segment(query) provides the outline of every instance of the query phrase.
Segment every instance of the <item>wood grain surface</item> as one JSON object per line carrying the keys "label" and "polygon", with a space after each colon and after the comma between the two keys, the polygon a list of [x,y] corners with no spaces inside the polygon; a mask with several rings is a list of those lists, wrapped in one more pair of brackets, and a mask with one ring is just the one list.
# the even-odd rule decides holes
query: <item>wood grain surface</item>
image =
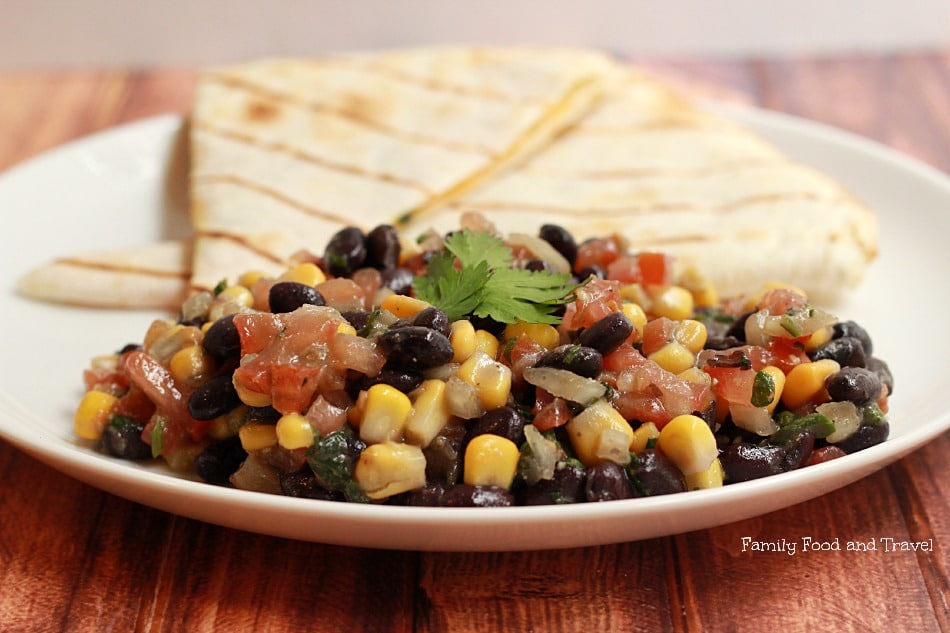
{"label": "wood grain surface", "polygon": [[[841,490],[776,513],[708,530],[633,543],[558,551],[480,554],[399,552],[326,546],[249,534],[175,516],[120,499],[70,479],[0,441],[0,631],[637,631],[950,631],[948,552],[950,548],[950,433],[899,462]],[[727,62],[636,60],[640,64],[697,95],[756,104],[817,120],[868,136],[950,173],[950,53],[940,51],[903,56],[758,60]],[[82,135],[157,114],[188,111],[196,74],[192,68],[141,71],[84,71],[0,74],[0,170]],[[759,541],[837,540],[842,543],[887,539],[934,542],[934,552],[824,551],[788,553],[743,551],[743,536]]]}

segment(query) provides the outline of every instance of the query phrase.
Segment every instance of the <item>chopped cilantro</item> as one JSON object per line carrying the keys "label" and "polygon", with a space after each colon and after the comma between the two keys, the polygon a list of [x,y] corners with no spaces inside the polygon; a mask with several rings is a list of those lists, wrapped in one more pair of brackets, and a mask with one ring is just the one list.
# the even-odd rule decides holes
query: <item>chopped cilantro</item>
{"label": "chopped cilantro", "polygon": [[781,317],[780,324],[783,329],[788,332],[791,337],[796,338],[802,336],[803,331],[799,323],[794,320],[791,314],[786,314]]}
{"label": "chopped cilantro", "polygon": [[166,422],[164,418],[156,417],[156,422],[151,431],[151,453],[153,458],[157,458],[162,454],[163,448],[164,435],[166,428]]}
{"label": "chopped cilantro", "polygon": [[416,296],[444,310],[453,321],[468,316],[489,317],[499,322],[514,323],[519,321],[554,324],[561,320],[554,313],[558,306],[569,301],[575,288],[569,275],[549,272],[512,268],[513,253],[501,239],[488,233],[466,230],[449,235],[444,242],[445,250],[434,255],[427,263],[425,275],[416,278],[413,285]]}
{"label": "chopped cilantro", "polygon": [[221,279],[214,287],[212,293],[214,297],[216,297],[229,286],[226,279]]}
{"label": "chopped cilantro", "polygon": [[764,371],[758,371],[754,377],[751,404],[755,407],[766,407],[772,403],[775,397],[775,390],[776,390],[774,378],[768,373]]}

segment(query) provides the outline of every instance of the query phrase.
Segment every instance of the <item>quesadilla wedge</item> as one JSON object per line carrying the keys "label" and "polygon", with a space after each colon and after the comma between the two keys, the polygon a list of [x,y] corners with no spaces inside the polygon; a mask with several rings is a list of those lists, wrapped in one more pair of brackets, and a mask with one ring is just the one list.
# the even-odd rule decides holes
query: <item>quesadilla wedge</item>
{"label": "quesadilla wedge", "polygon": [[555,222],[581,238],[613,231],[621,236],[635,249],[661,251],[675,256],[680,269],[699,268],[725,296],[745,293],[777,279],[804,288],[810,295],[826,302],[858,283],[876,251],[876,224],[872,213],[837,183],[813,169],[790,160],[763,139],[733,123],[700,110],[646,75],[631,71],[611,89],[590,114],[529,159],[466,194],[411,218],[409,225],[417,229],[447,230],[461,211],[475,210],[509,230]]}
{"label": "quesadilla wedge", "polygon": [[188,292],[192,257],[192,246],[189,240],[161,242],[140,247],[98,252],[60,258],[37,267],[19,279],[17,289],[22,295],[38,300],[92,307],[171,310],[177,309]]}
{"label": "quesadilla wedge", "polygon": [[[219,256],[223,240],[231,240],[230,250],[279,262],[299,249],[321,250],[327,237],[346,224],[367,228],[444,200],[450,200],[487,179],[521,157],[547,144],[555,134],[582,116],[600,96],[605,79],[617,69],[607,57],[593,52],[522,48],[434,48],[325,58],[266,60],[208,71],[198,83],[192,122],[191,200],[197,239],[192,285],[206,289],[234,271]],[[204,244],[210,235],[218,244],[212,248]]]}

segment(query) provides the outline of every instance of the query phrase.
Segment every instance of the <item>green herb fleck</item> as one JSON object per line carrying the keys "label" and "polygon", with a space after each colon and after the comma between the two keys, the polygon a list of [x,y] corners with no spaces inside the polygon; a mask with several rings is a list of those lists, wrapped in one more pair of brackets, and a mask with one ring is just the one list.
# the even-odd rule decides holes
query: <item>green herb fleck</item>
{"label": "green herb fleck", "polygon": [[645,447],[647,449],[654,449],[656,446],[658,442],[658,438],[656,437],[652,437],[647,440]]}
{"label": "green herb fleck", "polygon": [[151,453],[153,458],[157,458],[162,454],[164,441],[164,436],[166,429],[167,423],[165,419],[160,417],[156,417],[156,421],[151,432]]}
{"label": "green herb fleck", "polygon": [[868,424],[873,425],[878,425],[883,424],[886,418],[885,414],[875,402],[871,402],[863,407],[863,421]]}
{"label": "green herb fleck", "polygon": [[216,297],[229,286],[226,279],[221,279],[214,287],[212,293],[213,296]]}
{"label": "green herb fleck", "polygon": [[308,449],[307,460],[319,484],[327,490],[338,492],[342,492],[348,496],[354,493],[352,489],[352,473],[359,454],[364,445],[355,435],[349,426],[345,426],[340,430],[324,435],[318,435],[313,445]]}
{"label": "green herb fleck", "polygon": [[781,317],[780,324],[783,329],[792,337],[797,338],[803,335],[803,331],[799,323],[798,323],[793,319],[792,315],[787,313]]}
{"label": "green herb fleck", "polygon": [[755,407],[766,407],[772,403],[775,397],[775,382],[773,377],[768,373],[764,371],[758,371],[754,377],[751,404]]}
{"label": "green herb fleck", "polygon": [[529,322],[555,324],[561,321],[554,313],[558,306],[571,300],[575,287],[569,275],[549,272],[512,268],[513,253],[501,239],[488,233],[465,230],[449,235],[444,242],[445,250],[434,255],[427,264],[425,275],[415,278],[413,288],[417,297],[437,306],[447,313],[452,321],[468,316],[489,317],[502,323]]}

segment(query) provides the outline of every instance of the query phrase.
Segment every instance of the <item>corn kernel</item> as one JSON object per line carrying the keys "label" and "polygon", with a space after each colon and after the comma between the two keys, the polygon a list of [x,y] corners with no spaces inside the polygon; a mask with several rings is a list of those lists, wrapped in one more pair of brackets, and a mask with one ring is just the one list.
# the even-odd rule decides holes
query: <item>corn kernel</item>
{"label": "corn kernel", "polygon": [[802,363],[793,367],[785,377],[784,387],[781,398],[782,403],[788,408],[793,409],[805,404],[819,396],[824,391],[826,378],[840,370],[840,364],[831,359],[823,359],[818,361]]}
{"label": "corn kernel", "polygon": [[282,416],[278,420],[275,427],[277,442],[280,446],[286,449],[291,450],[311,447],[314,442],[314,431],[309,421],[302,415],[298,413],[290,413]]}
{"label": "corn kernel", "polygon": [[826,326],[815,331],[804,343],[805,350],[810,351],[822,346],[830,341],[833,335],[833,328],[830,326]]}
{"label": "corn kernel", "polygon": [[363,492],[371,499],[381,499],[422,487],[426,481],[426,459],[420,447],[412,445],[393,442],[371,444],[361,453],[354,470],[354,480]]}
{"label": "corn kernel", "polygon": [[305,262],[292,267],[287,270],[279,277],[278,281],[290,281],[299,283],[310,286],[316,286],[323,283],[327,280],[325,273],[315,264],[311,262]]}
{"label": "corn kernel", "polygon": [[605,400],[599,400],[571,419],[566,425],[571,444],[578,459],[587,466],[592,466],[601,461],[599,454],[599,446],[603,430],[615,430],[624,433],[629,439],[629,443],[633,443],[634,431],[620,413]]}
{"label": "corn kernel", "polygon": [[774,396],[771,402],[766,407],[769,413],[773,413],[777,405],[781,399],[786,381],[786,377],[784,373],[780,368],[773,366],[766,366],[761,370],[772,378],[774,386]]}
{"label": "corn kernel", "polygon": [[475,330],[475,350],[483,352],[493,359],[497,358],[499,343],[498,339],[492,334],[485,330]]}
{"label": "corn kernel", "polygon": [[258,450],[271,447],[277,444],[277,436],[275,426],[271,424],[248,423],[241,427],[239,431],[239,436],[242,448],[246,451]]}
{"label": "corn kernel", "polygon": [[643,330],[648,321],[648,317],[640,304],[628,302],[624,302],[621,308],[622,312],[635,327],[635,332],[632,338],[633,343],[637,341],[641,338]]}
{"label": "corn kernel", "polygon": [[696,307],[709,307],[716,306],[719,302],[718,292],[713,284],[695,268],[689,268],[683,272],[678,281],[678,284],[684,287],[692,293]]}
{"label": "corn kernel", "polygon": [[215,302],[229,302],[242,307],[249,308],[253,306],[254,302],[253,296],[249,289],[240,285],[229,286],[222,290],[215,298]]}
{"label": "corn kernel", "polygon": [[196,386],[206,379],[214,369],[215,364],[212,356],[200,345],[187,345],[174,354],[169,363],[169,370],[175,381],[192,387]]}
{"label": "corn kernel", "polygon": [[648,355],[648,358],[661,366],[665,370],[675,374],[685,371],[694,365],[695,361],[695,357],[692,352],[681,344],[674,341],[666,344],[658,350]]}
{"label": "corn kernel", "polygon": [[507,438],[492,434],[482,434],[474,437],[469,443],[466,449],[464,459],[464,482],[469,485],[496,486],[507,489],[511,486],[516,473],[520,456],[520,452],[516,444]]}
{"label": "corn kernel", "polygon": [[247,413],[247,409],[246,405],[240,405],[228,413],[218,417],[212,420],[207,434],[214,439],[224,439],[235,436],[244,422]]}
{"label": "corn kernel", "polygon": [[707,470],[689,475],[685,475],[685,481],[688,490],[710,489],[711,488],[722,487],[724,483],[724,471],[718,456]]}
{"label": "corn kernel", "polygon": [[74,432],[81,438],[91,440],[97,440],[101,438],[104,430],[108,423],[112,409],[117,401],[116,396],[100,391],[88,391],[81,400],[74,417]]}
{"label": "corn kernel", "polygon": [[453,362],[457,363],[461,363],[468,359],[475,350],[476,340],[474,327],[469,320],[460,320],[452,323],[449,337],[454,351]]}
{"label": "corn kernel", "polygon": [[656,440],[659,436],[659,430],[654,422],[648,422],[642,424],[633,431],[633,438],[630,444],[629,450],[634,453],[639,453],[647,449],[648,443],[652,440]]}
{"label": "corn kernel", "polygon": [[657,444],[657,448],[673,461],[680,470],[687,476],[705,471],[710,468],[711,464],[718,456],[718,449],[714,435],[706,422],[695,415],[686,414],[674,417],[661,429]]}
{"label": "corn kernel", "polygon": [[365,442],[372,443],[401,440],[403,435],[404,428],[412,409],[412,404],[408,396],[396,388],[386,384],[379,383],[372,386],[367,390],[367,395],[359,428],[361,437]]}
{"label": "corn kernel", "polygon": [[381,303],[380,308],[388,311],[400,318],[409,318],[432,306],[427,301],[404,295],[394,294],[385,298]]}
{"label": "corn kernel", "polygon": [[512,376],[510,368],[494,359],[484,352],[476,351],[459,368],[456,375],[463,381],[474,387],[478,393],[481,404],[488,411],[505,405],[510,393]]}
{"label": "corn kernel", "polygon": [[446,385],[444,381],[436,379],[425,380],[415,391],[413,407],[406,424],[405,431],[406,441],[424,448],[429,444],[448,422],[451,416],[445,396],[446,390]]}
{"label": "corn kernel", "polygon": [[337,329],[337,334],[345,334],[353,336],[357,336],[357,330],[349,323],[344,321],[340,323]]}
{"label": "corn kernel", "polygon": [[269,406],[272,402],[270,393],[264,393],[253,391],[247,388],[241,383],[235,380],[233,383],[238,396],[241,401],[248,406],[253,407],[262,407]]}
{"label": "corn kernel", "polygon": [[621,300],[636,304],[645,308],[651,306],[652,300],[644,287],[638,283],[634,283],[621,286],[620,291]]}
{"label": "corn kernel", "polygon": [[684,319],[674,328],[673,339],[681,344],[694,354],[697,354],[704,348],[708,335],[707,327],[701,322],[691,319]]}
{"label": "corn kernel", "polygon": [[690,383],[701,384],[712,387],[712,378],[708,373],[697,367],[693,366],[684,371],[677,373],[677,377]]}
{"label": "corn kernel", "polygon": [[547,324],[519,322],[519,323],[507,325],[504,332],[504,340],[517,339],[521,334],[525,334],[531,339],[548,350],[552,350],[560,344],[560,335],[555,327]]}
{"label": "corn kernel", "polygon": [[656,292],[653,296],[652,312],[659,317],[666,317],[672,320],[678,321],[689,318],[693,314],[694,302],[692,294],[687,290],[679,286],[672,285],[663,287]]}
{"label": "corn kernel", "polygon": [[253,270],[245,272],[239,276],[237,284],[251,290],[257,282],[264,277],[264,272]]}

